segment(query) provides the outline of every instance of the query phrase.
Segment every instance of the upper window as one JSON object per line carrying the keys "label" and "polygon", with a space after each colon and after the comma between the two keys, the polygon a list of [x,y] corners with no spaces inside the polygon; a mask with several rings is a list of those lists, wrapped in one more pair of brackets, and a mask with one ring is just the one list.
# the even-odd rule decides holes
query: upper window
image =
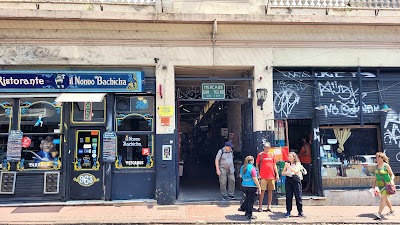
{"label": "upper window", "polygon": [[72,105],[72,114],[73,116],[72,121],[76,123],[104,123],[105,121],[105,112],[106,104],[104,99],[102,102],[74,102]]}
{"label": "upper window", "polygon": [[37,99],[32,98],[30,99],[21,99],[20,104],[20,130],[24,133],[61,133],[61,103],[56,103],[53,98],[49,98],[45,99],[43,98]]}
{"label": "upper window", "polygon": [[116,121],[117,131],[153,131],[153,125],[154,103],[154,98],[151,96],[134,96],[130,97],[120,96],[116,98]]}
{"label": "upper window", "polygon": [[123,115],[119,114],[117,118],[117,131],[152,131],[153,124],[153,120],[152,116],[148,115],[141,115],[137,114]]}

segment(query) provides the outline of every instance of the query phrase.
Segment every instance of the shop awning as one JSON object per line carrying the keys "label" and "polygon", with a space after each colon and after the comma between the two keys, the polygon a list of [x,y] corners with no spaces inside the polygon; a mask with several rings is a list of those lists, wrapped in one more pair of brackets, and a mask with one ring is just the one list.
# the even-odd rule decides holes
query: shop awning
{"label": "shop awning", "polygon": [[63,93],[58,97],[56,98],[56,102],[102,102],[104,97],[107,94],[103,93]]}

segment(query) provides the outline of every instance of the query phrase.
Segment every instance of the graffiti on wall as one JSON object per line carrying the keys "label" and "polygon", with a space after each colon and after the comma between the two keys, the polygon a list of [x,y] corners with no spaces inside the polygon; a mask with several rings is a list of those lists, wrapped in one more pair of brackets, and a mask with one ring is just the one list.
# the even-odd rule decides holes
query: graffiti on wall
{"label": "graffiti on wall", "polygon": [[306,89],[307,85],[303,83],[290,83],[286,81],[279,81],[279,80],[275,82],[279,88],[279,91],[275,91],[274,94],[274,109],[275,113],[278,113],[282,116],[288,117],[296,105],[299,104],[300,98],[298,91],[302,91]]}
{"label": "graffiti on wall", "polygon": [[[358,73],[356,72],[315,72],[315,77],[320,78],[356,78]],[[364,77],[362,78],[375,78],[376,76],[375,74],[367,72],[361,72],[360,75]]]}
{"label": "graffiti on wall", "polygon": [[[327,81],[323,83],[318,81],[318,85],[319,95],[322,97],[328,95],[332,95],[331,103],[322,103],[325,109],[324,108],[325,117],[328,117],[330,115],[338,115],[347,117],[351,118],[356,117],[360,109],[359,98],[359,88],[353,88],[351,80],[348,84],[340,84],[336,81]],[[379,105],[374,105],[366,104],[362,101],[362,109],[364,113],[369,114],[379,111]],[[362,93],[362,99],[366,98],[368,93]]]}
{"label": "graffiti on wall", "polygon": [[[385,133],[384,134],[384,143],[388,145],[396,145],[399,149],[400,147],[400,114],[395,111],[391,110],[387,114],[384,126]],[[400,151],[396,156],[397,161],[400,161]]]}
{"label": "graffiti on wall", "polygon": [[[279,91],[274,91],[274,111],[282,117],[288,117],[299,103],[301,98],[301,94],[309,85],[303,82],[303,79],[307,80],[334,78],[340,80],[340,78],[357,78],[358,74],[357,72],[316,72],[313,74],[308,71],[279,71],[279,75],[281,75],[283,80],[279,80],[275,81]],[[320,96],[331,97],[330,101],[320,102],[324,107],[324,111],[325,117],[332,116],[342,116],[352,118],[356,118],[360,110],[359,91],[358,87],[353,87],[352,82],[344,83],[338,83],[338,81],[324,81],[320,80],[314,88],[318,92]],[[371,114],[379,111],[379,105],[366,104],[363,100],[361,103],[361,108],[365,114]],[[368,72],[361,72],[362,79],[376,78],[375,74]],[[362,93],[362,99],[367,98],[367,93]],[[292,80],[284,80],[284,78],[288,78]]]}

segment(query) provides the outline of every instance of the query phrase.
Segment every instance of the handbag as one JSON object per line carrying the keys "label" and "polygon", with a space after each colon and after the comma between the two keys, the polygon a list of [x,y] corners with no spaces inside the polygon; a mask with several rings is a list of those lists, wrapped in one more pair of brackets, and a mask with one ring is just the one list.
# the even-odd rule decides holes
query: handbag
{"label": "handbag", "polygon": [[394,184],[386,183],[386,182],[382,177],[382,176],[378,167],[377,168],[378,172],[380,176],[379,176],[381,180],[385,185],[386,192],[391,195],[395,194],[396,192],[396,186]]}

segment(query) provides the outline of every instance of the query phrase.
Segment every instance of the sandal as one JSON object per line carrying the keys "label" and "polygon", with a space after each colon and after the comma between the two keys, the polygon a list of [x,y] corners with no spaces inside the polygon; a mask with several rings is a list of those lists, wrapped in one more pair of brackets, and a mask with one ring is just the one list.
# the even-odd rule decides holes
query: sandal
{"label": "sandal", "polygon": [[257,211],[259,212],[263,212],[262,208],[258,208]]}
{"label": "sandal", "polygon": [[265,211],[268,212],[272,212],[270,208],[269,208]]}

